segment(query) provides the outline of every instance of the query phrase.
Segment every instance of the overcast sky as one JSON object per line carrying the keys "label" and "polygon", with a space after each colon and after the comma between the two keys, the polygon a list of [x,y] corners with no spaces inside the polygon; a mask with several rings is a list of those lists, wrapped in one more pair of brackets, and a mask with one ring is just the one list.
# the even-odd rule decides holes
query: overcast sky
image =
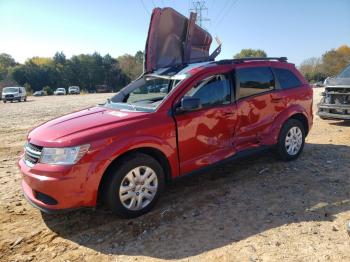
{"label": "overcast sky", "polygon": [[[189,0],[131,0],[127,1],[117,0],[56,0],[0,0],[0,53],[4,52],[11,55],[19,62],[23,62],[28,58],[34,56],[52,57],[56,51],[62,51],[69,57],[76,54],[98,52],[102,55],[108,53],[115,57],[126,53],[135,54],[137,50],[143,50],[147,34],[150,14],[154,6],[170,6],[182,13],[188,15]],[[298,64],[304,59],[315,56],[320,56],[326,51],[344,44],[350,45],[350,1],[346,0],[247,0],[207,0],[206,4],[208,11],[203,13],[211,20],[205,23],[206,28],[214,37],[218,36],[223,43],[223,49],[219,59],[230,58],[243,48],[259,48],[265,50],[269,56],[287,56],[290,62]],[[212,49],[217,45],[213,42]]]}

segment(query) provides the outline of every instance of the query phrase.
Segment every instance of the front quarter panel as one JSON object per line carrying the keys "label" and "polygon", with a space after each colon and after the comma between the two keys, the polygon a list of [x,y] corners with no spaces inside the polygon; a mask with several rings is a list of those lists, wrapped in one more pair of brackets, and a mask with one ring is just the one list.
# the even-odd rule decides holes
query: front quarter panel
{"label": "front quarter panel", "polygon": [[[176,145],[176,133],[175,124],[171,117],[163,113],[153,113],[153,116],[146,121],[138,122],[138,125],[132,124],[128,127],[128,132],[119,133],[114,137],[101,140],[96,143],[94,147],[99,152],[95,155],[94,160],[86,177],[86,190],[90,191],[89,195],[93,196],[92,202],[96,202],[97,199],[98,187],[103,176],[108,167],[115,159],[128,152],[141,148],[150,148],[155,149],[163,153],[168,160],[172,177],[178,176],[179,172],[178,167],[178,161]],[[151,120],[156,118],[156,121]]]}

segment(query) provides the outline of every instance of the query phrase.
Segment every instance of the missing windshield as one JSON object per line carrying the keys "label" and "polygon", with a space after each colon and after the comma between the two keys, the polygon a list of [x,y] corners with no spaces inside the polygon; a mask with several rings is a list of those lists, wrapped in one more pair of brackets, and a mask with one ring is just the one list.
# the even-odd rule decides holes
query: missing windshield
{"label": "missing windshield", "polygon": [[104,105],[107,107],[124,111],[133,111],[152,112],[156,110],[156,109],[170,92],[172,90],[177,86],[180,80],[153,76],[151,77],[146,77],[140,78],[124,88],[108,102]]}

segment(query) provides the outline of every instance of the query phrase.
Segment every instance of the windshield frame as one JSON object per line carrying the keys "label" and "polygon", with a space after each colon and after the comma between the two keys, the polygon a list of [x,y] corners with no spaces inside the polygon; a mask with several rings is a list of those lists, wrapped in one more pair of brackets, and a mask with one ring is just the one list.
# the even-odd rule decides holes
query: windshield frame
{"label": "windshield frame", "polygon": [[[99,106],[109,107],[108,108],[122,111],[133,112],[145,112],[149,113],[156,112],[167,99],[177,88],[183,81],[191,76],[190,74],[184,74],[171,76],[167,76],[154,74],[145,74],[140,77],[122,89],[114,96],[106,101],[108,102]],[[128,98],[128,95],[134,91],[142,86],[142,82],[145,83],[145,81],[153,80],[156,79],[164,79],[169,80],[168,84],[172,84],[173,85],[171,89],[163,98],[157,106],[153,107],[146,107],[125,102],[125,98]],[[112,104],[119,104],[122,108],[113,108]],[[175,85],[174,84],[175,81],[179,81]]]}

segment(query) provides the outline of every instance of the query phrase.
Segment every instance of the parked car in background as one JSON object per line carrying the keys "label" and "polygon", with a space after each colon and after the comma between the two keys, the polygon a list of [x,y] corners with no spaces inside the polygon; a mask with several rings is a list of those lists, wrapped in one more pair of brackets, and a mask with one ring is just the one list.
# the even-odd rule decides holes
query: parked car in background
{"label": "parked car in background", "polygon": [[39,91],[37,91],[33,93],[33,96],[44,96],[45,95],[45,91],[41,90]]}
{"label": "parked car in background", "polygon": [[163,87],[160,89],[160,93],[168,93],[168,87]]}
{"label": "parked car in background", "polygon": [[96,85],[95,88],[96,88],[96,92],[99,93],[106,93],[114,91],[111,89],[113,88],[107,85]]}
{"label": "parked car in background", "polygon": [[316,82],[315,85],[317,87],[324,87],[324,85],[322,81],[318,81],[320,82]]}
{"label": "parked car in background", "polygon": [[7,101],[14,102],[12,101],[17,101],[19,102],[24,101],[24,103],[27,99],[27,96],[26,91],[24,87],[4,87],[2,91],[2,99],[5,104]]}
{"label": "parked car in background", "polygon": [[325,85],[325,91],[322,93],[323,97],[318,105],[318,114],[321,119],[331,119],[350,120],[350,65],[348,65],[339,75],[333,78],[327,78],[324,83]]}
{"label": "parked car in background", "polygon": [[80,94],[80,90],[79,86],[70,86],[68,89],[68,94]]}
{"label": "parked car in background", "polygon": [[[297,159],[303,150],[304,144],[313,122],[312,106],[313,90],[293,64],[283,57],[275,58],[257,58],[214,60],[216,53],[209,54],[211,35],[190,20],[170,8],[156,8],[153,12],[147,42],[143,75],[125,87],[104,104],[73,113],[47,122],[31,131],[28,135],[24,150],[18,164],[23,175],[22,186],[24,194],[28,201],[45,212],[56,212],[82,207],[94,207],[99,203],[105,203],[114,214],[129,218],[138,216],[147,212],[155,205],[167,182],[184,175],[199,171],[218,164],[267,149],[273,149],[279,158],[288,161]],[[149,86],[153,90],[163,88],[166,84],[168,93],[144,93],[139,90]],[[183,42],[188,32],[193,32],[190,42]],[[169,45],[167,39],[180,41]]]}
{"label": "parked car in background", "polygon": [[66,95],[66,89],[64,88],[58,88],[54,91],[54,95]]}

